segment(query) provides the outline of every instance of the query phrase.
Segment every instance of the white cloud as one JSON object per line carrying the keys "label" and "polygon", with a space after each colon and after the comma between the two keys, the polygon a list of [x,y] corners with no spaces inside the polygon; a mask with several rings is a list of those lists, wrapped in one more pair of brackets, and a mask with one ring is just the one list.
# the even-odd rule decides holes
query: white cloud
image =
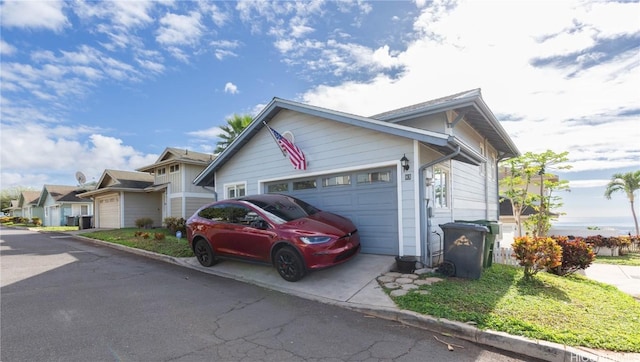
{"label": "white cloud", "polygon": [[221,127],[212,127],[207,129],[195,131],[188,132],[185,134],[201,139],[216,139],[224,132],[219,128]]}
{"label": "white cloud", "polygon": [[[0,139],[3,146],[0,151],[2,187],[20,186],[29,186],[40,187],[46,183],[59,183],[58,179],[64,179],[67,175],[72,185],[75,171],[82,170],[89,180],[99,178],[104,169],[115,169],[130,170],[150,164],[156,161],[157,155],[140,153],[131,146],[124,145],[120,139],[93,133],[94,129],[84,126],[70,126],[60,125],[46,129],[39,124],[30,123],[18,125],[8,125],[4,124]],[[28,150],[28,152],[15,152],[18,150]],[[52,158],[45,155],[57,155]]]}
{"label": "white cloud", "polygon": [[236,85],[230,82],[227,82],[225,85],[224,89],[225,93],[236,94],[238,93],[238,89]]}
{"label": "white cloud", "polygon": [[602,179],[594,179],[590,180],[574,180],[569,182],[569,185],[571,189],[585,188],[602,188],[608,184],[610,180]]}
{"label": "white cloud", "polygon": [[10,0],[4,2],[0,5],[1,23],[2,27],[8,27],[46,29],[55,31],[59,31],[70,25],[63,11],[64,2],[51,0],[49,1],[16,1]]}
{"label": "white cloud", "polygon": [[[607,3],[606,10],[599,6],[589,6],[579,2],[471,2],[460,2],[456,8],[434,7],[431,3],[413,25],[425,35],[408,44],[406,51],[386,55],[384,46],[374,52],[362,47],[350,47],[352,53],[344,58],[356,63],[377,62],[380,66],[401,65],[403,72],[396,80],[381,74],[371,79],[344,82],[336,86],[320,85],[301,95],[302,100],[312,104],[362,115],[369,115],[470,89],[481,88],[485,101],[496,115],[516,117],[522,120],[502,123],[521,151],[539,152],[549,149],[559,152],[568,150],[575,171],[594,169],[608,169],[638,165],[637,142],[640,137],[640,116],[618,117],[620,110],[636,110],[639,100],[640,69],[637,47],[590,68],[581,68],[577,63],[560,68],[534,66],[531,60],[546,56],[561,56],[574,52],[578,54],[594,44],[595,39],[603,34],[638,33],[638,23],[625,14],[626,25],[615,24],[609,15],[640,12],[640,3]],[[335,69],[342,67],[340,52],[333,56]],[[578,22],[581,30],[568,32]]]}
{"label": "white cloud", "polygon": [[166,45],[195,45],[202,36],[204,28],[200,21],[201,17],[201,14],[197,12],[192,12],[188,15],[182,15],[170,13],[167,14],[160,19],[161,28],[157,32],[156,40],[161,44]]}
{"label": "white cloud", "polygon": [[0,39],[0,55],[5,56],[9,56],[15,54],[15,53],[17,49],[13,46],[2,39]]}

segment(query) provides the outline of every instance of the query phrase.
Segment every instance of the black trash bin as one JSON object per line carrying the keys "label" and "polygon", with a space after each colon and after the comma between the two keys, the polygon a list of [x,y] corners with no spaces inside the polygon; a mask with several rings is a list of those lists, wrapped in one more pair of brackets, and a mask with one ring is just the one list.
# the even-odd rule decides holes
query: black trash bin
{"label": "black trash bin", "polygon": [[469,223],[478,224],[484,226],[488,228],[488,232],[486,235],[485,245],[484,249],[483,266],[486,268],[491,267],[493,258],[493,253],[495,246],[495,241],[497,236],[500,232],[500,224],[496,221],[486,220],[483,219],[479,220],[468,221],[462,220],[455,220],[455,222],[460,223]]}
{"label": "black trash bin", "polygon": [[89,229],[91,228],[92,220],[92,216],[81,216],[80,218],[80,222],[79,229]]}
{"label": "black trash bin", "polygon": [[76,216],[67,216],[66,219],[66,226],[78,226],[78,217]]}
{"label": "black trash bin", "polygon": [[487,227],[472,223],[467,223],[453,222],[439,225],[444,233],[444,261],[440,268],[440,272],[446,275],[466,278],[471,279],[480,279],[483,268],[483,261],[486,235],[489,231]]}

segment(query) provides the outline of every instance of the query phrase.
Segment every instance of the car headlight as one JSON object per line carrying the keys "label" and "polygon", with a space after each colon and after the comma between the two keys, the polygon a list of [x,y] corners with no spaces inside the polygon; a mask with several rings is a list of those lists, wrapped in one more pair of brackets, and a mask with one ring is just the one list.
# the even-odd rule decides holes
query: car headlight
{"label": "car headlight", "polygon": [[300,237],[300,240],[304,242],[306,244],[317,244],[324,243],[328,242],[332,240],[332,238],[328,236],[302,236],[304,237]]}

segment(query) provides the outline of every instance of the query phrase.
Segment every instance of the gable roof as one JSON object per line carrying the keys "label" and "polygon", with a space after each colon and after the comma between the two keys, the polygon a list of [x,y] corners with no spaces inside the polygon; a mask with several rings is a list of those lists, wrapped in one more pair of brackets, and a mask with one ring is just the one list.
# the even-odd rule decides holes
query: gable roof
{"label": "gable roof", "polygon": [[76,186],[56,185],[44,185],[43,189],[40,195],[38,206],[44,206],[44,202],[46,201],[48,195],[52,197],[57,203],[85,203],[89,202],[76,196],[86,190],[80,189]]}
{"label": "gable roof", "polygon": [[[499,206],[500,216],[513,216],[513,207],[510,199],[505,197],[500,196]],[[521,216],[528,216],[536,213],[535,209],[530,206],[525,206],[522,211]]]}
{"label": "gable roof", "polygon": [[156,168],[165,165],[178,163],[207,166],[215,157],[211,154],[203,153],[175,148],[167,147],[154,164],[148,165],[137,169],[137,171],[144,172],[154,172]]}
{"label": "gable roof", "polygon": [[18,206],[23,207],[24,207],[31,204],[36,205],[37,205],[40,197],[40,192],[36,191],[22,191],[20,196],[18,200]]}
{"label": "gable roof", "polygon": [[154,176],[148,173],[142,172],[105,169],[94,190],[89,191],[78,194],[79,197],[84,198],[90,197],[99,194],[116,191],[143,192],[148,187],[153,185],[154,181]]}
{"label": "gable roof", "polygon": [[482,98],[480,88],[467,91],[436,99],[371,116],[372,118],[394,123],[418,117],[446,111],[453,110],[459,115],[462,115],[469,125],[485,138],[495,147],[499,154],[499,158],[511,157],[519,155],[518,149]]}
{"label": "gable roof", "polygon": [[492,125],[483,127],[477,124],[476,129],[482,129],[484,134],[503,156],[519,155],[518,151],[481,98],[478,90],[451,96],[409,107],[402,108],[372,117],[365,117],[282,99],[276,97],[270,102],[229,146],[194,179],[193,183],[200,186],[213,185],[214,174],[245,145],[272,119],[282,110],[290,110],[380,132],[416,140],[444,154],[449,154],[459,147],[461,151],[453,159],[458,161],[476,164],[484,161],[484,157],[469,147],[456,137],[441,133],[406,126],[396,123],[402,120],[412,118],[422,114],[442,112],[462,107],[467,112],[476,117],[475,122],[480,124],[480,117],[487,117],[482,120]]}

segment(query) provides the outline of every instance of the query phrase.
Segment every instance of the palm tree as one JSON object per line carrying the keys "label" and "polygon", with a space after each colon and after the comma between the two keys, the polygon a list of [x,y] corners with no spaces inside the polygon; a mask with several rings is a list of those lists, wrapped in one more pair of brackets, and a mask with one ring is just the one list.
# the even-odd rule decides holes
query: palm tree
{"label": "palm tree", "polygon": [[219,135],[220,139],[217,144],[217,147],[214,153],[218,154],[225,150],[239,135],[252,121],[252,116],[248,115],[240,115],[234,114],[232,117],[227,119],[227,125],[220,127],[223,133]]}
{"label": "palm tree", "polygon": [[611,181],[606,185],[605,196],[607,199],[611,199],[611,194],[618,191],[624,191],[629,199],[634,220],[635,223],[636,235],[640,235],[639,227],[634,205],[634,193],[640,189],[640,169],[639,171],[624,173],[625,174],[617,173],[613,175]]}

